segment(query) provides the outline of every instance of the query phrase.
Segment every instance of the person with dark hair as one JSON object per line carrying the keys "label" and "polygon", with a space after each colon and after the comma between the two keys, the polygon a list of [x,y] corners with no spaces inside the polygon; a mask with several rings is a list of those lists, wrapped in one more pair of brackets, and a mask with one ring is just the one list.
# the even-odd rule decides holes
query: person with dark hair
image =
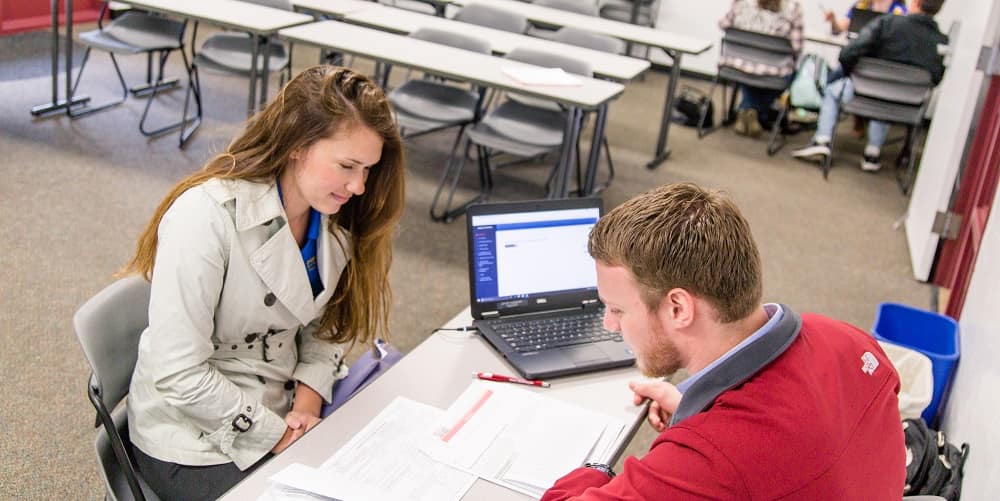
{"label": "person with dark hair", "polygon": [[833,10],[826,10],[824,13],[824,19],[830,23],[832,34],[840,34],[848,29],[854,9],[865,10],[869,10],[874,12],[889,13],[896,15],[904,15],[908,13],[908,9],[904,0],[859,0],[842,16],[837,16]]}
{"label": "person with dark hair", "polygon": [[151,282],[149,325],[140,337],[138,358],[127,401],[129,433],[136,464],[144,479],[162,500],[214,500],[273,454],[278,454],[319,421],[321,405],[330,401],[334,382],[348,374],[342,358],[354,343],[365,345],[386,334],[391,300],[388,277],[392,238],[404,205],[404,160],[401,140],[388,100],[378,84],[351,69],[316,65],[292,78],[264,110],[251,117],[238,137],[200,170],[180,181],[163,200],[138,241],[136,254],[121,272],[139,274]]}
{"label": "person with dark hair", "polygon": [[[734,0],[729,10],[719,22],[719,27],[723,30],[734,28],[781,37],[788,38],[796,55],[796,60],[801,52],[803,41],[803,16],[801,6],[797,0]],[[783,92],[740,84],[739,89],[742,97],[737,112],[734,130],[737,134],[758,137],[762,131],[762,124],[774,122],[773,103]],[[785,77],[789,83],[795,70],[795,60],[790,60],[783,64],[777,65],[746,61],[734,56],[722,55],[718,65],[732,67],[748,74]]]}
{"label": "person with dark hair", "polygon": [[690,376],[677,386],[664,381],[630,383],[636,405],[649,398],[648,422],[660,433],[644,458],[627,458],[618,476],[607,464],[592,463],[569,472],[547,491],[541,500],[765,499],[804,500],[901,499],[906,473],[904,440],[897,397],[901,382],[889,359],[869,334],[843,322],[813,314],[800,315],[784,304],[762,304],[761,260],[747,221],[729,197],[691,184],[674,184],[654,189],[621,204],[599,220],[591,232],[588,250],[596,262],[598,292],[605,306],[604,328],[619,332],[635,353],[639,369],[647,376],[664,377],[684,367]]}
{"label": "person with dark hair", "polygon": [[[948,44],[948,37],[941,33],[933,17],[942,7],[944,0],[910,0],[909,14],[905,16],[883,15],[867,25],[858,36],[842,49],[839,58],[844,76],[829,83],[824,92],[824,98],[817,124],[817,130],[809,144],[792,152],[793,156],[799,159],[824,161],[831,153],[829,145],[837,123],[841,103],[850,101],[854,95],[854,87],[849,75],[861,57],[871,57],[921,67],[928,71],[935,86],[940,82],[944,74],[943,58],[938,51],[938,46]],[[867,139],[861,164],[862,169],[869,172],[875,172],[881,169],[881,148],[885,141],[890,127],[889,123],[873,120],[868,124]]]}

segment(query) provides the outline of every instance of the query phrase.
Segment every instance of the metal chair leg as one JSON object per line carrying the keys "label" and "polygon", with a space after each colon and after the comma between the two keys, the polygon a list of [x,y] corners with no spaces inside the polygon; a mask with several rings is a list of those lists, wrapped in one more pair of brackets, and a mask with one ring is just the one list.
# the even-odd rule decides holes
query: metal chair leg
{"label": "metal chair leg", "polygon": [[[158,72],[155,84],[149,98],[146,103],[139,125],[140,132],[147,137],[157,136],[176,129],[182,128],[186,123],[185,116],[182,115],[181,120],[152,130],[147,130],[146,125],[146,121],[148,117],[150,108],[158,93],[160,88],[159,84],[163,81],[163,76],[166,62],[169,56],[169,52],[162,52],[159,59]],[[187,66],[186,56],[185,58],[185,66]]]}
{"label": "metal chair leg", "polygon": [[767,152],[768,156],[772,156],[784,146],[786,141],[784,136],[781,132],[781,123],[784,119],[788,111],[788,107],[783,105],[779,111],[778,116],[772,126],[767,147]]}
{"label": "metal chair leg", "polygon": [[[116,59],[113,53],[109,52],[110,57],[118,79],[122,89],[122,98],[95,106],[91,106],[77,107],[75,110],[73,106],[67,106],[67,114],[73,119],[77,118],[110,108],[121,104],[126,101],[129,93],[127,86]],[[89,46],[85,52],[75,81],[72,88],[73,95],[75,95],[91,52],[91,48]]]}
{"label": "metal chair leg", "polygon": [[[185,100],[182,112],[182,123],[179,138],[179,148],[184,148],[189,140],[195,132],[199,129],[202,122],[202,104],[200,92],[200,75],[194,63],[189,64],[187,57],[182,50],[182,57],[188,73],[188,88],[185,93]],[[195,106],[195,115],[189,119],[186,115],[192,94],[194,96]],[[188,122],[192,122],[193,126],[189,129],[187,128]]]}
{"label": "metal chair leg", "polygon": [[[466,139],[464,151],[460,158],[456,159],[456,153],[463,137],[465,125],[463,126],[456,138],[450,155],[442,173],[429,210],[432,221],[449,223],[465,212],[466,208],[470,205],[483,200],[493,185],[488,173],[483,172],[483,154],[477,155],[481,187],[480,194],[457,207],[452,209],[453,199],[472,144],[471,140]],[[438,207],[441,195],[445,187],[450,184],[443,207]]]}

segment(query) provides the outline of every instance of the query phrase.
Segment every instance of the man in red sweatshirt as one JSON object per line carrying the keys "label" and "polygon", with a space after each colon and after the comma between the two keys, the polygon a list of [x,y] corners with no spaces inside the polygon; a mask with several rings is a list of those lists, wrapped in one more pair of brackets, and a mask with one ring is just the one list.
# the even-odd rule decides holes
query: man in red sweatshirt
{"label": "man in red sweatshirt", "polygon": [[643,459],[629,457],[617,477],[608,465],[589,464],[566,474],[541,498],[545,501],[570,499],[593,500],[772,499],[795,500],[898,500],[902,495],[905,477],[905,449],[897,398],[899,378],[888,359],[870,335],[848,324],[817,315],[799,315],[783,304],[762,304],[761,261],[748,224],[734,204],[724,196],[687,183],[659,187],[626,202],[598,221],[590,236],[589,251],[596,261],[599,293],[606,307],[605,328],[619,332],[636,353],[638,366],[647,376],[666,376],[684,367],[691,376],[676,387],[666,382],[631,385],[637,403],[648,397],[651,401],[648,420],[660,433]]}

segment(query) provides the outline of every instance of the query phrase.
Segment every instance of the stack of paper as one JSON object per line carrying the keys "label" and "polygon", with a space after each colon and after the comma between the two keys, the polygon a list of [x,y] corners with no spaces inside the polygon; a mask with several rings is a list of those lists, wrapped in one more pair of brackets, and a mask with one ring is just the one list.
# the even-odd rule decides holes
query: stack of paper
{"label": "stack of paper", "polygon": [[580,86],[581,82],[580,78],[566,72],[560,68],[547,68],[515,66],[502,67],[502,72],[517,82],[524,85],[563,86]]}
{"label": "stack of paper", "polygon": [[272,487],[260,500],[274,501],[307,500],[363,501],[396,499],[436,501],[448,501],[461,499],[478,476],[538,499],[559,478],[588,460],[603,460],[624,429],[622,421],[536,393],[505,384],[477,380],[445,411],[399,396],[360,432],[317,469],[295,463],[271,477]]}
{"label": "stack of paper", "polygon": [[278,501],[313,499],[350,501],[380,501],[398,499],[421,501],[457,501],[465,494],[475,480],[476,476],[434,460],[418,450],[418,443],[424,440],[444,412],[440,409],[404,398],[398,397],[318,469],[299,464],[293,464],[271,477],[275,485],[260,500]]}
{"label": "stack of paper", "polygon": [[432,438],[422,444],[421,449],[435,459],[472,472],[481,477],[538,498],[560,477],[580,466],[594,453],[605,454],[608,446],[625,429],[622,421],[536,393],[508,385],[476,381],[447,409]]}

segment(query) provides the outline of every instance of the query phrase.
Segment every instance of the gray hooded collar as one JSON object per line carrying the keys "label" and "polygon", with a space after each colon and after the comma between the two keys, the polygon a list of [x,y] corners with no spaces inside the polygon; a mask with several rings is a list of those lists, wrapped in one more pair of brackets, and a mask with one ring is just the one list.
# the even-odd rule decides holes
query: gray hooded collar
{"label": "gray hooded collar", "polygon": [[713,403],[720,394],[744,382],[783,353],[797,337],[801,328],[801,318],[786,305],[782,304],[783,317],[771,330],[755,341],[742,348],[720,364],[703,375],[684,393],[676,411],[671,418],[669,425],[673,426],[693,415],[700,413]]}

